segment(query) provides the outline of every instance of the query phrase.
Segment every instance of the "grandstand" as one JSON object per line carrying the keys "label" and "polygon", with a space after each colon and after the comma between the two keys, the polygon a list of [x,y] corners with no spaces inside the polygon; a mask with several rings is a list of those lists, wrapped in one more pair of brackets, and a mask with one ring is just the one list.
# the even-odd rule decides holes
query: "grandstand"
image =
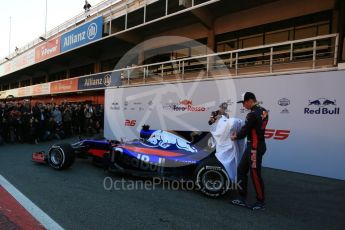
{"label": "grandstand", "polygon": [[[19,100],[28,99],[32,102],[39,101],[91,101],[98,104],[104,102],[104,89],[108,87],[129,87],[133,86],[205,79],[230,78],[241,76],[262,76],[287,73],[291,74],[314,71],[329,71],[341,68],[345,59],[344,37],[345,19],[345,2],[338,0],[247,0],[241,1],[213,0],[105,0],[91,8],[88,13],[81,13],[36,39],[0,61],[0,99],[4,100],[9,97]],[[145,49],[133,56],[131,62],[123,66],[117,62],[130,50],[143,41],[161,36],[177,36],[187,38],[178,43],[174,40],[164,44],[156,44]],[[199,42],[194,46],[186,46],[188,39]],[[164,53],[151,57],[156,49],[164,50]]]}

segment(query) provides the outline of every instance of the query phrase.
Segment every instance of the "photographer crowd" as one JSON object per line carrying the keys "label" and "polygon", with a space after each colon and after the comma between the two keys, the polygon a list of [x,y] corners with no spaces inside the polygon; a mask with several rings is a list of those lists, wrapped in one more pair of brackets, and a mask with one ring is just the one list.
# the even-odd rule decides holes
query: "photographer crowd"
{"label": "photographer crowd", "polygon": [[102,132],[104,112],[103,105],[92,105],[81,103],[63,103],[60,105],[53,103],[37,103],[32,107],[29,102],[12,102],[4,103],[0,102],[0,144],[4,142],[11,143],[38,143],[42,141],[57,139],[61,139],[75,135],[91,135]]}

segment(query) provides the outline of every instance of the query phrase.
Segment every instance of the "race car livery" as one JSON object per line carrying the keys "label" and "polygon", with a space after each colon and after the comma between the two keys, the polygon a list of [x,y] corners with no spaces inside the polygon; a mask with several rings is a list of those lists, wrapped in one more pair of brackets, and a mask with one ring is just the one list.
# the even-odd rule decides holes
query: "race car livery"
{"label": "race car livery", "polygon": [[203,194],[213,197],[217,197],[226,193],[230,186],[230,180],[224,168],[214,155],[215,150],[213,145],[209,146],[211,136],[209,133],[185,132],[179,132],[159,130],[150,130],[148,126],[144,126],[140,133],[140,138],[127,141],[120,141],[101,139],[82,139],[75,143],[71,144],[53,144],[47,152],[37,152],[32,155],[32,160],[38,163],[44,163],[57,170],[63,170],[68,168],[73,165],[75,158],[91,158],[94,163],[112,172],[116,173],[120,172],[137,176],[149,177],[182,178],[191,179],[196,183],[197,187]]}

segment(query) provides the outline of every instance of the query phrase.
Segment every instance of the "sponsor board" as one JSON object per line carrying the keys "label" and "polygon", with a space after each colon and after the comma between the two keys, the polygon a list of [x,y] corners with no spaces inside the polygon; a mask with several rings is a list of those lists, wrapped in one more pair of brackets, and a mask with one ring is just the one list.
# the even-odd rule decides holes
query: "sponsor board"
{"label": "sponsor board", "polygon": [[35,50],[33,49],[30,50],[17,56],[11,60],[6,62],[0,66],[0,77],[7,74],[26,67],[34,64],[35,62]]}
{"label": "sponsor board", "polygon": [[66,80],[65,80],[54,82],[51,83],[50,90],[51,93],[59,93],[68,92],[77,91],[78,89],[78,79],[68,79]]}
{"label": "sponsor board", "polygon": [[[106,89],[105,94],[105,138],[117,138],[116,134],[130,138],[138,138],[138,133],[143,124],[148,124],[154,129],[185,131],[200,131],[207,132],[211,130],[207,122],[211,111],[217,110],[220,103],[228,100],[237,101],[242,93],[248,91],[255,93],[259,101],[265,102],[262,106],[269,110],[270,119],[266,133],[267,152],[264,158],[263,165],[268,167],[340,179],[345,180],[345,173],[343,166],[345,155],[342,146],[345,141],[343,133],[345,129],[345,116],[341,109],[345,106],[342,88],[345,84],[345,71],[322,72],[247,78],[225,79],[192,83],[182,83],[161,85]],[[230,116],[245,119],[248,110],[241,112],[242,104],[229,105]],[[118,119],[126,119],[127,116],[136,121],[136,126],[128,127],[124,130],[117,123]],[[185,108],[189,105],[208,108],[206,111],[194,112],[178,109],[173,105]],[[130,110],[134,101],[139,101],[145,109],[144,111]],[[230,95],[232,82],[234,82],[236,95]],[[289,116],[282,116],[281,113],[289,113]],[[116,100],[113,109],[109,109]],[[122,107],[128,107],[127,111]],[[120,109],[115,109],[117,105]]]}
{"label": "sponsor board", "polygon": [[50,83],[43,83],[45,84],[41,84],[32,86],[32,95],[41,95],[50,94]]}
{"label": "sponsor board", "polygon": [[48,59],[57,55],[60,53],[60,37],[57,37],[57,38],[49,40],[45,42],[41,45],[36,48],[35,51],[35,61],[38,62]]}
{"label": "sponsor board", "polygon": [[25,67],[31,65],[35,63],[34,54],[34,50],[30,50],[14,58],[11,62],[13,63],[11,71],[13,71],[24,68]]}
{"label": "sponsor board", "polygon": [[4,73],[4,66],[2,63],[0,66],[0,77],[4,75],[5,71]]}
{"label": "sponsor board", "polygon": [[69,50],[73,49],[99,39],[102,37],[103,29],[103,17],[99,17],[89,22],[84,24],[73,30],[62,35],[60,40],[61,48],[60,47],[61,52],[65,52]]}
{"label": "sponsor board", "polygon": [[5,91],[1,92],[1,95],[0,95],[2,99],[4,99],[10,96],[16,98],[14,97],[18,97],[18,89],[12,89]]}
{"label": "sponsor board", "polygon": [[114,86],[118,86],[121,84],[121,80],[119,75],[118,72],[108,72],[110,73],[105,73],[92,75],[78,78],[78,89],[81,90],[89,89],[104,88]]}
{"label": "sponsor board", "polygon": [[9,61],[5,63],[4,66],[4,70],[5,74],[10,73],[12,69],[11,65],[12,67],[12,61]]}
{"label": "sponsor board", "polygon": [[6,91],[0,91],[0,99],[4,99],[11,95],[11,96],[16,97],[17,94],[18,96],[18,94],[17,90],[13,91],[14,90],[8,90]]}
{"label": "sponsor board", "polygon": [[[124,130],[117,126],[115,120],[108,119],[109,123],[104,127],[109,127],[109,132],[112,136],[116,133],[120,134],[129,138],[136,138],[142,124],[150,124],[152,129],[173,130],[181,131],[186,130],[192,131],[209,130],[208,121],[211,111],[218,110],[218,106],[223,102],[230,100],[233,90],[225,90],[232,88],[227,85],[223,85],[215,81],[203,82],[196,86],[191,83],[184,83],[178,86],[171,84],[144,86],[136,88],[132,87],[122,88],[106,91],[105,97],[107,110],[110,111],[108,116],[115,117],[124,120],[129,118],[137,120],[137,126]],[[204,90],[204,84],[211,88],[219,88],[226,93],[223,95],[228,95],[226,100],[219,98],[218,90],[213,91],[206,94]],[[228,110],[235,111],[235,104],[232,104]]]}
{"label": "sponsor board", "polygon": [[28,86],[28,87],[19,88],[18,91],[18,97],[23,97],[30,96],[32,93],[32,86]]}

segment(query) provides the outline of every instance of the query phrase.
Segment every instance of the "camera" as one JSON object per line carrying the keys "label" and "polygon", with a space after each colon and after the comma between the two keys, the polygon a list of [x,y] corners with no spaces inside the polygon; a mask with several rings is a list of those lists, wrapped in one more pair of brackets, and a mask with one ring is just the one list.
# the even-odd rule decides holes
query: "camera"
{"label": "camera", "polygon": [[217,117],[219,114],[219,110],[215,111],[212,111],[211,113],[211,117],[209,121],[208,122],[209,125],[211,125],[215,122]]}
{"label": "camera", "polygon": [[212,111],[211,114],[212,117],[215,118],[219,115],[219,110],[215,111]]}

